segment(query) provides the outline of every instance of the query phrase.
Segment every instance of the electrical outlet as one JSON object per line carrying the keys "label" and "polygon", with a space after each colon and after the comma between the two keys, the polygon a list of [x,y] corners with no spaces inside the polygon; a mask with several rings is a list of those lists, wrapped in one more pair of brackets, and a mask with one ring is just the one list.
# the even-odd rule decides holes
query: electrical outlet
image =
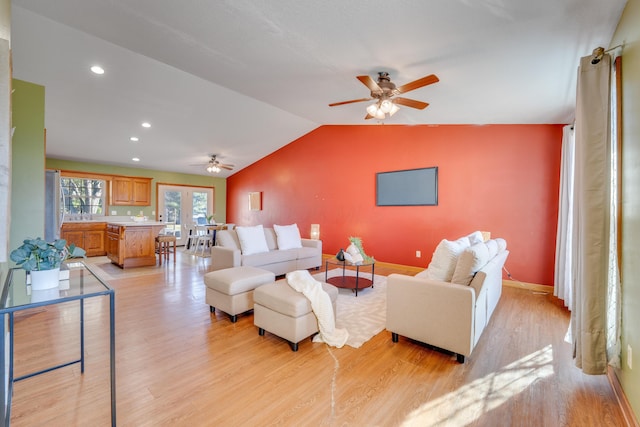
{"label": "electrical outlet", "polygon": [[115,215],[113,216],[117,215],[117,211],[113,210],[115,211],[111,211],[111,215]]}
{"label": "electrical outlet", "polygon": [[131,215],[131,211],[129,209],[127,212],[127,215]]}
{"label": "electrical outlet", "polygon": [[632,370],[632,349],[631,345],[628,344],[627,355],[627,364],[630,370],[631,368]]}
{"label": "electrical outlet", "polygon": [[421,257],[421,252],[422,251],[418,250],[416,252],[416,257],[419,258]]}
{"label": "electrical outlet", "polygon": [[156,210],[152,211],[151,215],[154,216],[155,216],[155,211]]}

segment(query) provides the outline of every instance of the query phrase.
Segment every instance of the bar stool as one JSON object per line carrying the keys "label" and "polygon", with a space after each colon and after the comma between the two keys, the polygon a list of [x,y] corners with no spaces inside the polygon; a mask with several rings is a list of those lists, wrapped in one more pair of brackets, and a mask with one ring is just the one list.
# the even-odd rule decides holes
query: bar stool
{"label": "bar stool", "polygon": [[[173,252],[173,260],[175,265],[176,259],[176,249],[177,239],[175,235],[159,235],[155,238],[156,248],[159,258],[159,264],[162,265],[163,257],[168,262],[170,253]],[[171,243],[173,246],[173,250],[171,250]]]}

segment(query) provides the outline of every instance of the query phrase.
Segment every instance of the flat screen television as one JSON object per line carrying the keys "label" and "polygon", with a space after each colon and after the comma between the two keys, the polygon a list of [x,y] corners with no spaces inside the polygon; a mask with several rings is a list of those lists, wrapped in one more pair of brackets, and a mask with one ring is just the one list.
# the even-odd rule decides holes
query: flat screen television
{"label": "flat screen television", "polygon": [[380,172],[376,174],[376,206],[437,206],[438,202],[438,167],[429,167],[416,169],[385,172]]}

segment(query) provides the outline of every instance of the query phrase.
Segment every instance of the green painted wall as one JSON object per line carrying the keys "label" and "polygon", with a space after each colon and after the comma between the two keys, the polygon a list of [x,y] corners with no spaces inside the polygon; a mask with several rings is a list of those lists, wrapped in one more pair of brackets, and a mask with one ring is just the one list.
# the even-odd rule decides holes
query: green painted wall
{"label": "green painted wall", "polygon": [[10,203],[8,197],[8,186],[11,171],[9,162],[11,145],[10,141],[11,101],[10,91],[11,85],[10,53],[8,49],[10,48],[11,6],[11,0],[0,0],[0,42],[2,46],[0,52],[0,192],[7,192],[0,195],[0,246],[0,292],[3,288],[6,273],[9,265],[8,260],[10,229],[9,221]]}
{"label": "green painted wall", "polygon": [[45,152],[44,129],[45,90],[43,86],[13,79],[12,110],[12,124],[15,130],[12,140],[11,189],[11,214],[10,237],[10,250],[15,249],[27,237],[44,237],[44,224]]}
{"label": "green painted wall", "polygon": [[151,206],[144,207],[136,206],[114,206],[109,208],[109,211],[116,211],[118,215],[127,215],[127,210],[136,215],[141,209],[144,215],[151,217],[152,211],[156,210],[157,183],[214,187],[215,200],[214,205],[215,213],[214,217],[217,222],[226,222],[226,179],[211,176],[195,175],[136,168],[122,167],[82,162],[70,161],[51,158],[46,158],[46,165],[47,169],[70,170],[77,171],[132,176],[148,177],[153,178],[152,185],[152,202]]}
{"label": "green painted wall", "polygon": [[[640,418],[640,328],[640,264],[638,260],[640,256],[640,184],[640,122],[640,49],[640,0],[628,0],[626,7],[610,46],[624,45],[622,52],[622,188],[622,260],[621,267],[622,289],[622,368],[616,372],[627,397],[636,415],[636,419]],[[633,358],[632,363],[633,369],[629,368],[627,362],[629,358],[628,346],[632,347]]]}

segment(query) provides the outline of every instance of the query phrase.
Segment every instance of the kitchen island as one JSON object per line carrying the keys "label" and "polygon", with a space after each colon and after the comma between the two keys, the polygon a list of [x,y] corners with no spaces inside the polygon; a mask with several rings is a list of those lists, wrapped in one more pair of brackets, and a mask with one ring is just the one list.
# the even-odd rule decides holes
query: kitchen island
{"label": "kitchen island", "polygon": [[106,235],[106,243],[107,257],[115,264],[122,268],[146,266],[153,266],[156,264],[155,241],[156,237],[165,226],[164,222],[150,221],[131,221],[129,222],[107,222]]}

